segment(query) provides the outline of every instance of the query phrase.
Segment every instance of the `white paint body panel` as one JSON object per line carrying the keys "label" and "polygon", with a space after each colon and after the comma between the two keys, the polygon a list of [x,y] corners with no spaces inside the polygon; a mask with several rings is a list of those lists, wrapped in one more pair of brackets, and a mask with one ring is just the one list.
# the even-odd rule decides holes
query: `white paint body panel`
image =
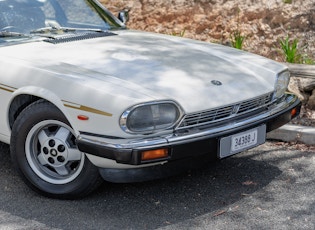
{"label": "white paint body panel", "polygon": [[[273,91],[277,73],[284,71],[286,67],[273,61],[248,53],[218,45],[170,36],[125,30],[117,31],[117,35],[113,36],[57,44],[53,44],[40,40],[7,46],[0,46],[0,83],[2,88],[0,92],[1,103],[0,118],[0,141],[8,142],[10,131],[8,123],[8,109],[13,98],[20,94],[30,94],[44,98],[50,101],[60,108],[67,117],[76,132],[81,131],[106,135],[126,137],[131,136],[122,131],[119,126],[119,118],[125,109],[133,105],[144,102],[164,99],[173,100],[181,106],[185,113],[189,113],[217,107],[256,97]],[[104,116],[69,108],[64,106],[65,102],[86,106],[112,114],[112,116]],[[90,121],[79,121],[76,116],[82,114],[90,117]],[[211,80],[218,80],[222,82],[221,86],[212,85]],[[3,90],[7,87],[12,90]]]}

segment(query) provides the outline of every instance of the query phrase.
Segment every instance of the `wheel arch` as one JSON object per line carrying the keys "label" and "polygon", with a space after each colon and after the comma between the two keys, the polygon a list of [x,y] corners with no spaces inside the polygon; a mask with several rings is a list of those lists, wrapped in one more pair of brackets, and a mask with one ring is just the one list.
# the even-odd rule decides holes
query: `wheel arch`
{"label": "wheel arch", "polygon": [[[12,128],[10,151],[12,162],[17,171],[26,184],[35,191],[48,197],[64,199],[75,199],[83,197],[96,189],[101,184],[102,180],[99,174],[98,168],[93,165],[77,147],[75,134],[73,129],[69,125],[67,119],[60,110],[53,104],[47,100],[37,100],[24,109],[20,116],[18,116]],[[25,97],[25,101],[19,99],[24,102],[30,97]]]}
{"label": "wheel arch", "polygon": [[43,100],[47,101],[59,109],[63,114],[69,122],[71,125],[71,119],[69,119],[69,116],[65,110],[65,108],[61,99],[54,93],[48,90],[36,87],[25,87],[27,88],[22,88],[15,91],[12,96],[11,100],[9,104],[8,113],[8,119],[10,130],[12,130],[13,125],[15,121],[19,115],[26,107],[35,102],[39,100]]}

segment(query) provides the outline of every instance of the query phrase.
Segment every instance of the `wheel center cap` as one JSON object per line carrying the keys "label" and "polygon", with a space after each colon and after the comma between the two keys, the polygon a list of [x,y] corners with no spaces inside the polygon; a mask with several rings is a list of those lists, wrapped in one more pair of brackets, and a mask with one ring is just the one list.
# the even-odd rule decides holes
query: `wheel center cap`
{"label": "wheel center cap", "polygon": [[51,149],[50,154],[55,157],[56,155],[57,157],[58,152],[54,149]]}

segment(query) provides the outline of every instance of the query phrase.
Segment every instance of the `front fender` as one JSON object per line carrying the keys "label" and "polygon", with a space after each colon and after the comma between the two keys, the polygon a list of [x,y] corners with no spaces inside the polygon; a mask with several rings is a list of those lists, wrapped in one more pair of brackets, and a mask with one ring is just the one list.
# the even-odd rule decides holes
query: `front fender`
{"label": "front fender", "polygon": [[[68,111],[65,106],[65,104],[59,96],[51,91],[47,89],[34,86],[25,86],[27,87],[22,87],[16,90],[12,93],[12,96],[10,102],[8,103],[8,107],[7,110],[8,112],[10,108],[14,102],[14,100],[18,97],[22,95],[28,95],[33,96],[44,99],[44,100],[48,101],[58,108],[64,115],[69,122],[72,127],[78,136],[79,132],[76,128],[77,127],[73,126],[74,121],[73,117],[71,117]],[[8,115],[8,119],[7,121],[9,125],[9,113],[7,112]]]}

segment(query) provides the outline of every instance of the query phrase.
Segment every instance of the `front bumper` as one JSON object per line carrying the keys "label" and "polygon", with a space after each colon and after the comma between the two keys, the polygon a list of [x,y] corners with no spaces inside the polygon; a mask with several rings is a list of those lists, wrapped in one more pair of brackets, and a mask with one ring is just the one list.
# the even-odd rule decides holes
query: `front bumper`
{"label": "front bumper", "polygon": [[[271,131],[287,123],[292,119],[299,114],[301,103],[295,95],[288,94],[283,101],[275,105],[267,111],[251,117],[230,121],[226,124],[214,127],[214,126],[208,128],[204,127],[196,132],[184,133],[174,133],[171,135],[159,137],[137,140],[133,140],[121,144],[104,142],[95,139],[91,136],[79,136],[77,140],[77,144],[80,151],[96,156],[116,161],[117,163],[131,165],[140,165],[155,162],[164,161],[171,162],[183,159],[205,155],[210,155],[214,158],[217,158],[217,154],[219,147],[219,139],[228,136],[263,125],[266,125],[266,132]],[[143,161],[141,157],[143,152],[149,150],[160,149],[164,148],[168,149],[168,154],[165,158],[148,161]],[[292,110],[297,112],[292,116]]]}

